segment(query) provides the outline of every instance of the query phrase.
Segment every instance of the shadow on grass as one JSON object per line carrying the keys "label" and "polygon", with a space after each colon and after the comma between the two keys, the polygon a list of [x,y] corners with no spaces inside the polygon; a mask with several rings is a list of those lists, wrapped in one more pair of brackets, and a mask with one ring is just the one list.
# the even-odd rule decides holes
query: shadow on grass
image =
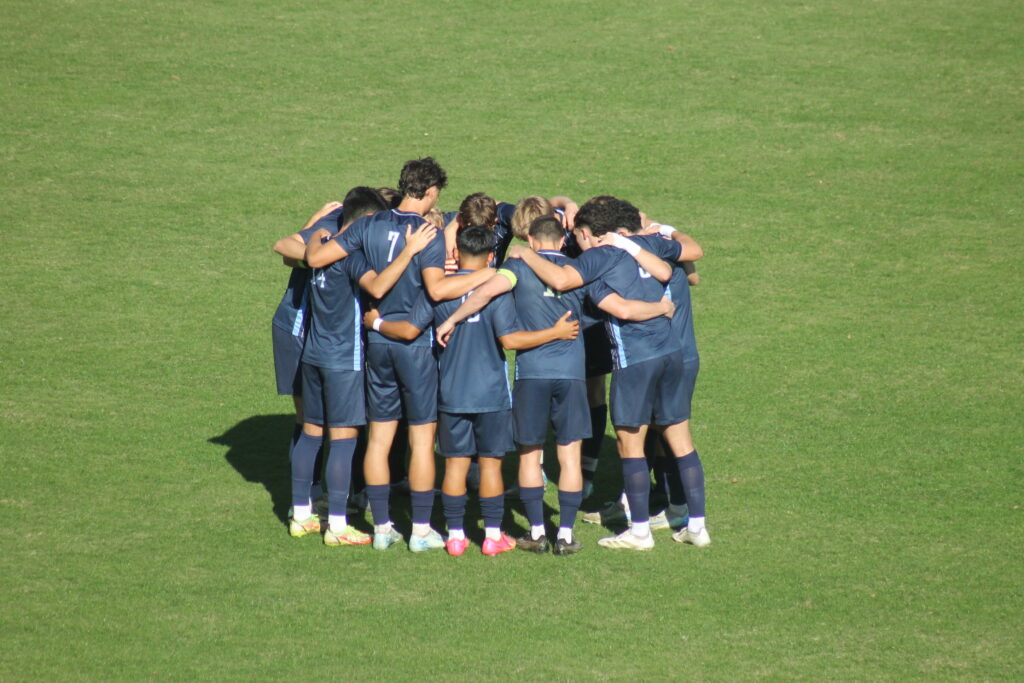
{"label": "shadow on grass", "polygon": [[220,435],[210,438],[208,442],[228,447],[226,459],[246,481],[262,484],[271,498],[273,511],[283,524],[287,524],[288,510],[291,504],[291,479],[288,449],[294,423],[294,416],[289,414],[252,416],[241,421]]}

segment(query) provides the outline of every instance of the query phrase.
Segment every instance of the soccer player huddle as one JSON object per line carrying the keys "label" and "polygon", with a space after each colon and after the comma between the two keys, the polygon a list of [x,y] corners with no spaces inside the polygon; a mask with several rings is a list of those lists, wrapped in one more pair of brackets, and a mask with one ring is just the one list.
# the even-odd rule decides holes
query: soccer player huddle
{"label": "soccer player huddle", "polygon": [[[591,492],[609,411],[616,437],[625,488],[619,500],[582,519],[609,525],[622,519],[629,527],[597,542],[605,548],[643,550],[654,547],[653,529],[676,528],[671,538],[703,548],[711,543],[705,524],[703,469],[689,430],[690,406],[699,363],[694,337],[689,288],[697,279],[692,263],[703,256],[699,244],[676,228],[651,222],[632,205],[612,196],[597,196],[580,206],[565,197],[526,197],[513,206],[478,192],[463,199],[458,212],[442,214],[435,208],[448,176],[430,157],[405,163],[396,189],[357,187],[314,214],[303,229],[278,241],[274,248],[292,269],[289,286],[272,322],[278,393],[295,397],[296,425],[290,449],[292,496],[289,532],[296,537],[322,532],[325,545],[370,545],[381,551],[405,540],[391,519],[392,453],[398,435],[407,437],[411,526],[407,547],[415,552],[443,549],[456,557],[469,547],[465,523],[469,480],[477,483],[484,528],[483,555],[492,556],[518,548],[535,553],[575,554],[583,547],[572,531],[582,502]],[[501,530],[506,501],[501,459],[516,449],[519,453],[518,490],[531,529],[515,540]],[[551,426],[558,463],[559,526],[553,543],[548,541],[543,512],[543,447]],[[367,423],[362,470],[373,526],[372,538],[347,522],[354,456]],[[435,447],[445,463],[440,494],[447,536],[430,527],[436,497]],[[650,514],[652,470],[656,489],[665,492],[668,505],[654,516]],[[326,529],[315,504],[321,496],[320,471],[327,491]],[[514,384],[509,386],[505,350],[516,350]],[[326,435],[326,463],[319,462]]]}

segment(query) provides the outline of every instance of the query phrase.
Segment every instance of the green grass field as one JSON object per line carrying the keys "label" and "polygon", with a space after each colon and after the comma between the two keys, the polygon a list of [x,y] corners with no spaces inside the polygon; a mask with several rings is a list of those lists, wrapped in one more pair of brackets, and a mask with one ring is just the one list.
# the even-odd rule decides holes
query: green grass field
{"label": "green grass field", "polygon": [[[345,3],[0,0],[0,597],[0,679],[712,679],[1019,679],[1024,677],[1023,425],[1024,347],[1024,4],[1009,1],[701,2]],[[274,394],[269,322],[288,275],[269,247],[351,186],[395,184],[403,161],[429,153],[449,170],[446,210],[475,190],[512,202],[527,194],[618,195],[695,236],[706,250],[694,307],[702,361],[693,428],[707,473],[711,549],[682,547],[660,534],[653,553],[615,553],[595,546],[604,529],[579,528],[586,551],[569,559],[516,553],[493,558],[338,548],[288,537],[284,524],[290,401]],[[603,493],[619,485],[609,438]]]}

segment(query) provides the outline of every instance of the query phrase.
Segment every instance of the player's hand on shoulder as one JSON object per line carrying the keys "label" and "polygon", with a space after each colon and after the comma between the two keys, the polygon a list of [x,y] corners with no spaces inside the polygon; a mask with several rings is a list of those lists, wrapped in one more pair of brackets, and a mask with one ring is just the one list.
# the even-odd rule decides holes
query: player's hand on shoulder
{"label": "player's hand on shoulder", "polygon": [[579,331],[579,322],[569,320],[572,311],[566,311],[555,324],[559,339],[564,339],[571,340],[577,338]]}
{"label": "player's hand on shoulder", "polygon": [[524,253],[528,251],[528,248],[522,245],[516,244],[509,247],[506,253],[506,258],[521,258]]}
{"label": "player's hand on shoulder", "polygon": [[435,227],[429,222],[425,222],[418,228],[414,231],[411,225],[407,226],[406,235],[406,248],[413,254],[419,253],[436,237],[437,231]]}
{"label": "player's hand on shoulder", "polygon": [[342,207],[342,203],[337,201],[330,201],[323,206],[320,211],[323,215],[327,215],[337,209]]}

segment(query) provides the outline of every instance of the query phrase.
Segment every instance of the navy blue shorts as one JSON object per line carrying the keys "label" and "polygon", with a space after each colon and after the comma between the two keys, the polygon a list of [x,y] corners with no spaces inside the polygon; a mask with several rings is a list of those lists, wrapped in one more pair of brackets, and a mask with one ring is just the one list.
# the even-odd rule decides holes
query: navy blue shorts
{"label": "navy blue shorts", "polygon": [[304,422],[329,427],[348,427],[366,425],[366,416],[364,381],[364,371],[321,368],[302,362],[303,398]]}
{"label": "navy blue shorts", "polygon": [[285,395],[302,396],[302,387],[300,367],[300,360],[303,348],[303,338],[295,336],[276,325],[272,325],[273,331],[273,352],[278,395]]}
{"label": "navy blue shorts", "polygon": [[613,370],[612,349],[604,324],[595,324],[584,329],[583,334],[585,357],[585,369],[587,378],[609,374]]}
{"label": "navy blue shorts", "polygon": [[591,436],[590,414],[585,381],[565,379],[519,379],[513,385],[513,430],[515,443],[525,446],[544,444],[549,418],[553,426],[557,444],[565,445]]}
{"label": "navy blue shorts", "polygon": [[397,420],[404,416],[410,425],[426,424],[437,421],[438,364],[431,347],[376,343],[366,345],[367,384],[366,389],[369,420],[379,422]]}
{"label": "navy blue shorts", "polygon": [[480,413],[453,413],[439,412],[437,433],[440,452],[445,457],[469,457],[477,455],[487,457],[503,457],[505,453],[514,450],[511,410],[505,410],[496,412]]}
{"label": "navy blue shorts", "polygon": [[684,364],[681,350],[676,352],[613,370],[610,392],[610,412],[613,425],[617,427],[637,427],[650,424],[667,425],[679,423],[689,418],[688,392],[684,376]]}

